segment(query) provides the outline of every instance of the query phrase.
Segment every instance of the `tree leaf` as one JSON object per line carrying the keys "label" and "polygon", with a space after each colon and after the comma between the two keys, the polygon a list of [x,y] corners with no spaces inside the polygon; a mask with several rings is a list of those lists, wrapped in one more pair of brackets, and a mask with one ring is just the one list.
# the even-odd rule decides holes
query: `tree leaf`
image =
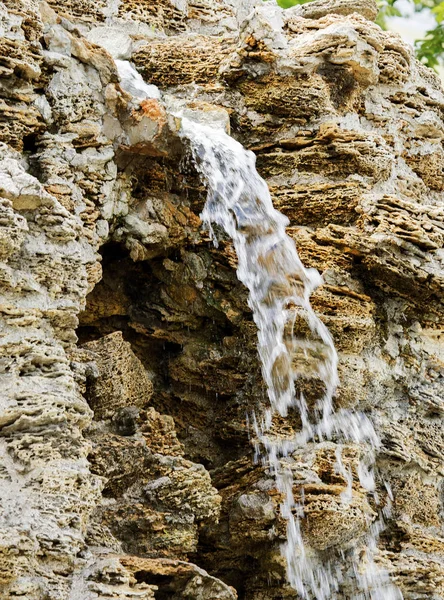
{"label": "tree leaf", "polygon": [[304,4],[313,0],[277,0],[278,5],[284,9],[289,8],[296,5]]}
{"label": "tree leaf", "polygon": [[432,11],[433,12],[438,23],[441,23],[444,19],[444,2],[440,2]]}

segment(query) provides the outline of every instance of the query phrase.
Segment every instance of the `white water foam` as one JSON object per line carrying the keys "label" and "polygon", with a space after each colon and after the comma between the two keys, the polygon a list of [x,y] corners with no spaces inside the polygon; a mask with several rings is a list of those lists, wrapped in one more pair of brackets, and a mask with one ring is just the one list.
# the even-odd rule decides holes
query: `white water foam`
{"label": "white water foam", "polygon": [[[284,497],[280,512],[287,522],[287,541],[281,549],[286,560],[288,581],[302,599],[329,600],[345,596],[337,595],[344,580],[345,565],[333,559],[322,559],[306,546],[302,532],[304,513],[303,502],[295,501],[292,468],[294,452],[313,440],[319,441],[331,439],[358,444],[367,448],[367,464],[361,462],[358,469],[360,485],[375,497],[374,452],[378,445],[378,438],[370,421],[364,414],[348,410],[334,411],[333,398],[338,384],[337,367],[338,358],[331,335],[310,305],[310,294],[323,282],[317,270],[303,268],[294,241],[286,235],[287,218],[274,209],[266,182],[257,173],[255,165],[256,156],[224,132],[183,118],[180,135],[189,142],[196,166],[208,189],[208,198],[201,217],[217,246],[213,225],[219,226],[232,239],[238,258],[237,278],[249,289],[249,303],[258,332],[258,352],[270,402],[259,422],[253,414],[257,453],[275,477],[277,488]],[[388,574],[375,563],[378,536],[383,526],[383,517],[369,524],[364,553],[361,547],[342,552],[352,578],[353,593],[346,596],[355,600],[400,600],[403,594],[390,582]],[[286,417],[290,408],[299,410],[302,427],[292,439],[281,437],[272,431],[274,415]],[[350,503],[352,496],[352,474],[344,465],[342,458],[342,445],[337,443],[335,469],[348,483],[342,498],[344,504]],[[309,406],[298,384],[306,381],[321,382],[321,393],[315,408]]]}

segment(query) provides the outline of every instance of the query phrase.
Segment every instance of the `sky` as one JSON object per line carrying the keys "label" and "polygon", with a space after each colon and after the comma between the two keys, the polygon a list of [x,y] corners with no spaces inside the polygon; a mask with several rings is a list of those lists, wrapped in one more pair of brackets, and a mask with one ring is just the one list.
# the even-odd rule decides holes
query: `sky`
{"label": "sky", "polygon": [[398,0],[396,6],[403,14],[410,15],[406,18],[402,17],[392,17],[386,20],[390,30],[398,33],[407,41],[413,45],[415,40],[423,38],[426,32],[436,26],[436,22],[433,15],[430,11],[425,9],[418,13],[414,12],[413,3],[408,0]]}

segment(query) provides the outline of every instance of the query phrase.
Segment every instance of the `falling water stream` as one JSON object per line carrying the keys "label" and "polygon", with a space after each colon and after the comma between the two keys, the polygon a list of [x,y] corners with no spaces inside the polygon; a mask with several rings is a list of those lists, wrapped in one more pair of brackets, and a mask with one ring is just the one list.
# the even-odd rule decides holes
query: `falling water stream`
{"label": "falling water stream", "polygon": [[[374,559],[378,536],[383,525],[382,510],[378,521],[369,524],[365,550],[355,548],[341,553],[347,565],[338,565],[337,560],[321,558],[304,544],[302,532],[303,501],[294,499],[293,453],[311,441],[336,440],[336,469],[348,483],[347,491],[342,495],[343,503],[350,502],[352,491],[352,476],[342,461],[342,443],[358,443],[367,449],[367,460],[361,462],[358,470],[360,483],[377,502],[373,464],[378,439],[370,420],[360,412],[333,409],[333,398],[338,384],[337,355],[331,335],[310,305],[310,295],[322,281],[317,270],[304,268],[298,255],[294,241],[286,234],[287,218],[274,209],[268,187],[255,169],[255,156],[223,131],[183,118],[180,135],[189,142],[196,166],[208,189],[208,198],[201,217],[217,246],[213,225],[217,225],[232,239],[238,260],[237,276],[249,291],[249,303],[258,332],[258,352],[270,403],[259,419],[253,418],[257,452],[275,477],[277,487],[284,499],[281,505],[281,513],[287,524],[287,541],[281,548],[286,560],[288,581],[302,599],[328,600],[341,597],[376,600],[399,600],[402,596],[383,569],[377,566]],[[298,410],[302,426],[293,438],[281,436],[274,431],[273,421],[276,416],[287,417],[289,410]],[[310,406],[301,390],[300,383],[308,381],[321,390],[315,407]],[[353,595],[338,595],[345,567],[353,573]]]}

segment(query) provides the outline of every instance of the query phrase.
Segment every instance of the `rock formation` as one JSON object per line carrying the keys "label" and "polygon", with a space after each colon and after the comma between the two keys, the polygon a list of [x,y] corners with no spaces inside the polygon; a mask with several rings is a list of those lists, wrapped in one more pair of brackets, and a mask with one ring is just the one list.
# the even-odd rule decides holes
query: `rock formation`
{"label": "rock formation", "polygon": [[[178,112],[231,128],[231,135],[257,154],[257,168],[270,186],[275,206],[291,219],[289,230],[304,264],[321,271],[324,283],[312,296],[313,306],[331,332],[340,355],[337,406],[360,408],[371,417],[381,441],[377,459],[380,502],[392,505],[376,556],[408,600],[444,599],[443,475],[443,302],[444,94],[435,73],[417,62],[400,38],[372,24],[377,12],[373,0],[320,0],[284,11],[270,2],[227,0],[0,0],[0,276],[1,280],[0,413],[0,597],[33,600],[180,600],[277,600],[298,597],[287,583],[279,546],[285,539],[285,525],[278,513],[281,499],[265,466],[254,462],[247,416],[268,404],[256,352],[256,332],[243,288],[236,278],[236,256],[228,238],[214,248],[199,223],[206,192],[178,135]],[[351,505],[340,502],[349,482],[337,468],[335,440],[312,442],[294,456],[295,495],[305,495],[304,535],[310,548],[338,557],[365,534],[374,506],[359,484],[357,461],[366,448],[351,444],[342,458],[353,476]],[[300,426],[297,414],[275,422],[276,429],[290,434]],[[127,59],[134,64],[146,84],[124,71]],[[346,583],[337,598],[351,597]]]}

